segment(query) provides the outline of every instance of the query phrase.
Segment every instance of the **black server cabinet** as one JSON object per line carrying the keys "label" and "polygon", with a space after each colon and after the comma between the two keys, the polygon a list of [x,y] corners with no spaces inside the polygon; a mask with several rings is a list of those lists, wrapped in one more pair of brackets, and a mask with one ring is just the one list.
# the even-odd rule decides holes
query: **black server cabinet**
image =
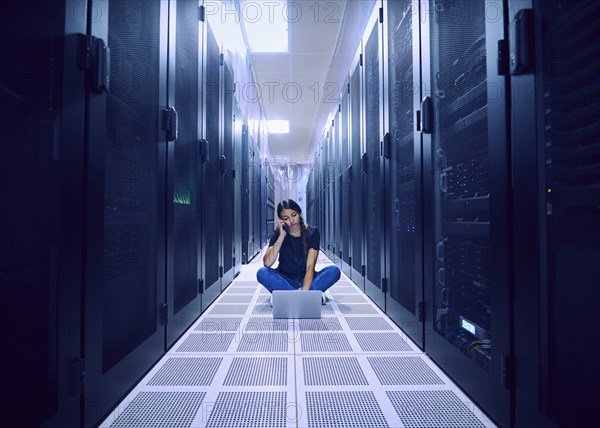
{"label": "black server cabinet", "polygon": [[354,58],[350,80],[350,112],[349,117],[351,157],[350,179],[351,183],[350,205],[352,210],[351,221],[351,239],[350,243],[351,261],[351,279],[364,291],[364,260],[362,251],[364,231],[363,221],[364,217],[363,208],[363,177],[365,169],[361,137],[363,126],[361,119],[361,110],[363,91],[361,83],[362,57],[362,48],[359,48]]}
{"label": "black server cabinet", "polygon": [[265,173],[264,179],[265,187],[265,232],[264,239],[267,245],[272,232],[278,227],[278,220],[276,212],[276,208],[274,202],[274,194],[275,190],[273,173],[271,167],[268,163],[265,163],[264,169]]}
{"label": "black server cabinet", "polygon": [[364,100],[364,131],[363,136],[365,143],[363,155],[366,161],[364,173],[364,219],[365,237],[363,250],[365,270],[365,292],[382,309],[385,305],[385,284],[383,280],[385,257],[384,237],[383,194],[383,159],[381,151],[383,115],[382,102],[381,55],[382,39],[382,26],[379,19],[379,8],[375,6],[363,38],[363,74],[365,95]]}
{"label": "black server cabinet", "polygon": [[252,246],[251,243],[251,236],[254,222],[253,195],[254,190],[252,180],[250,176],[251,171],[251,161],[253,148],[249,145],[248,125],[242,125],[241,130],[241,157],[240,161],[241,171],[241,212],[244,217],[241,222],[241,263],[247,264],[252,256],[250,255]]}
{"label": "black server cabinet", "polygon": [[[241,186],[242,188],[242,171],[241,167],[242,149],[242,128],[245,126],[242,121],[242,114],[237,103],[234,96],[232,95],[235,106],[233,121],[234,136],[233,141],[232,177],[233,185],[233,190],[232,194],[233,200],[233,219],[234,225],[233,232],[233,263],[234,277],[240,273],[242,260],[242,221],[246,222],[251,221],[251,215],[247,211],[243,212],[241,207],[242,199]],[[233,83],[233,90],[235,93],[235,83]]]}
{"label": "black server cabinet", "polygon": [[341,268],[344,274],[351,278],[352,257],[350,252],[351,246],[352,219],[351,198],[352,189],[351,186],[351,153],[349,144],[350,140],[349,135],[349,118],[350,108],[349,104],[350,82],[348,76],[342,88],[343,91],[340,110],[341,116],[340,130],[341,134],[341,166],[340,170],[341,184],[341,211],[340,216],[342,240],[341,245]]}
{"label": "black server cabinet", "polygon": [[251,240],[252,243],[250,259],[254,258],[261,250],[264,242],[262,238],[262,230],[264,222],[262,218],[261,179],[261,167],[260,154],[258,146],[252,136],[251,140],[253,149],[252,154],[251,168],[249,174],[251,181],[251,186],[253,190],[251,201],[252,207],[254,214],[254,221],[252,225]]}
{"label": "black server cabinet", "polygon": [[177,138],[168,142],[167,189],[166,207],[167,221],[167,300],[168,308],[167,341],[166,346],[170,347],[201,312],[201,296],[199,286],[201,274],[198,270],[198,260],[201,256],[198,252],[198,240],[200,225],[199,217],[201,189],[198,179],[200,122],[199,117],[200,94],[199,53],[199,26],[197,14],[198,6],[196,2],[190,1],[170,2],[168,85],[168,106],[177,116]]}
{"label": "black server cabinet", "polygon": [[234,162],[234,134],[233,130],[234,86],[233,73],[230,63],[224,60],[224,54],[221,54],[222,84],[221,94],[222,98],[222,138],[220,142],[221,147],[220,166],[221,187],[222,191],[220,196],[221,204],[221,220],[220,243],[221,260],[220,271],[222,278],[221,288],[225,288],[233,280],[234,274],[233,258],[234,240],[234,187],[235,173],[233,168]]}
{"label": "black server cabinet", "polygon": [[332,166],[333,172],[333,178],[332,182],[334,193],[333,220],[334,218],[334,234],[333,263],[338,265],[341,270],[342,227],[341,224],[341,211],[342,197],[341,193],[342,189],[342,183],[340,171],[341,159],[341,104],[336,108],[337,112],[335,115],[333,131],[333,149],[334,153]]}
{"label": "black server cabinet", "polygon": [[221,203],[222,191],[221,187],[220,132],[220,90],[221,86],[220,69],[220,49],[209,24],[204,23],[203,28],[205,36],[203,72],[204,79],[203,83],[204,89],[203,99],[204,109],[204,139],[207,143],[206,151],[207,155],[202,172],[202,235],[204,262],[204,293],[202,297],[202,310],[206,309],[221,292],[220,257],[220,234],[222,217],[221,212]]}
{"label": "black server cabinet", "polygon": [[417,1],[385,1],[384,6],[384,86],[385,90],[384,101],[386,122],[384,140],[384,152],[386,156],[385,181],[385,214],[386,270],[385,277],[389,279],[386,297],[386,313],[422,348],[424,341],[423,318],[422,244],[421,200],[422,184],[421,138],[416,126],[416,117],[420,100],[420,75],[419,10]]}
{"label": "black server cabinet", "polygon": [[511,418],[509,385],[511,365],[510,330],[510,300],[509,253],[511,232],[509,228],[509,183],[505,77],[498,75],[498,41],[505,39],[503,1],[421,1],[422,72],[425,97],[420,108],[423,137],[424,182],[424,279],[427,305],[425,351],[501,426],[509,426]]}
{"label": "black server cabinet", "polygon": [[329,224],[328,226],[329,218],[327,213],[329,197],[327,163],[328,163],[327,144],[327,132],[326,130],[322,138],[321,147],[321,156],[322,160],[321,167],[321,174],[322,178],[321,189],[321,208],[322,228],[321,232],[323,243],[323,251],[326,256],[329,256],[329,235],[328,237]]}
{"label": "black server cabinet", "polygon": [[84,4],[75,5],[64,1],[42,2],[5,2],[0,19],[0,106],[2,130],[0,149],[0,286],[5,304],[1,318],[4,333],[2,359],[5,372],[2,383],[7,394],[3,400],[3,422],[25,427],[80,427],[80,392],[79,375],[83,369],[80,358],[82,214],[84,137],[84,70],[78,66],[80,35],[85,34],[87,12]]}
{"label": "black server cabinet", "polygon": [[322,138],[322,163],[321,167],[322,181],[322,211],[321,215],[323,220],[323,228],[321,233],[323,238],[323,249],[326,256],[329,257],[330,249],[329,224],[329,217],[328,213],[329,203],[329,183],[328,164],[329,160],[328,149],[328,126]]}
{"label": "black server cabinet", "polygon": [[242,178],[241,191],[242,241],[242,263],[247,264],[253,259],[260,250],[260,184],[260,166],[258,158],[258,150],[254,142],[254,138],[248,134],[248,125],[242,125],[241,172]]}
{"label": "black server cabinet", "polygon": [[510,1],[510,53],[516,60],[511,68],[513,176],[514,180],[515,256],[515,320],[516,426],[573,426],[578,415],[589,414],[595,406],[600,373],[597,362],[600,349],[595,319],[600,311],[598,286],[600,275],[600,204],[600,65],[598,54],[600,48],[598,24],[589,18],[600,13],[600,3],[593,1],[566,2],[552,1]]}
{"label": "black server cabinet", "polygon": [[335,263],[335,232],[334,205],[336,189],[335,186],[336,181],[335,174],[334,140],[334,134],[335,128],[332,120],[328,128],[326,140],[326,151],[327,155],[326,160],[326,171],[327,201],[326,210],[325,214],[327,219],[327,225],[326,229],[327,239],[327,255],[331,261]]}
{"label": "black server cabinet", "polygon": [[[165,348],[165,217],[167,133],[163,127],[166,104],[167,80],[168,2],[108,1],[92,1],[90,5],[95,14],[90,24],[91,36],[107,41],[110,52],[99,45],[95,53],[109,66],[110,79],[101,77],[102,73],[92,73],[92,90],[88,94],[86,141],[85,217],[86,244],[84,251],[85,268],[84,291],[85,426],[94,426],[161,355]],[[111,85],[107,94],[102,91],[109,79]]]}

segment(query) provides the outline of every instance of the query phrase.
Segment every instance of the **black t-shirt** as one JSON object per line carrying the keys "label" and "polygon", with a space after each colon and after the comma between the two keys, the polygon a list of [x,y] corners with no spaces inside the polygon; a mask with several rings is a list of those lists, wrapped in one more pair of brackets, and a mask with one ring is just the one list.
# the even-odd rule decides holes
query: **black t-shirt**
{"label": "black t-shirt", "polygon": [[[306,262],[309,248],[312,248],[318,251],[320,248],[320,233],[317,227],[309,225],[305,231],[307,238],[306,253],[304,249],[303,237],[294,237],[289,234],[286,235],[279,252],[279,263],[277,269],[281,273],[297,277],[304,277],[306,270]],[[270,237],[269,243],[269,247],[273,246],[279,236],[279,228],[274,230]]]}

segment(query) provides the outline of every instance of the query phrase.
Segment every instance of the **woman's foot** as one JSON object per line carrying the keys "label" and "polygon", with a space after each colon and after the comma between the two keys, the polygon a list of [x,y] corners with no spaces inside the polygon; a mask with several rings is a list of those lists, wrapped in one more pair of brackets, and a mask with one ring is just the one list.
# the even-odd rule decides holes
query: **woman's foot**
{"label": "woman's foot", "polygon": [[326,293],[322,292],[322,305],[325,305],[327,303],[328,299],[325,294]]}

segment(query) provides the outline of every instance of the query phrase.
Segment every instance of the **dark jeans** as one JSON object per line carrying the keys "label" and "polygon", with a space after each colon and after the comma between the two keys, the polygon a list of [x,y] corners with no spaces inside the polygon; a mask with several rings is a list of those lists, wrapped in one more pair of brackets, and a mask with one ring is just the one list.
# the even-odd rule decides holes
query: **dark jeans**
{"label": "dark jeans", "polygon": [[[272,268],[262,267],[257,272],[257,278],[258,282],[271,292],[274,290],[296,290],[302,287],[304,277],[294,277],[283,274]],[[310,290],[319,290],[324,292],[340,279],[341,274],[340,269],[336,266],[328,266],[323,269],[315,272]]]}

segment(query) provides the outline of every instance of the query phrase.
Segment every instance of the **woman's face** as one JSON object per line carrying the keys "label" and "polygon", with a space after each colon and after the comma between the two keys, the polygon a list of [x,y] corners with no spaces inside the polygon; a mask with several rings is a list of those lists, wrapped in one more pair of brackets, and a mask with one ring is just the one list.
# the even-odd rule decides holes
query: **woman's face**
{"label": "woman's face", "polygon": [[300,218],[299,214],[295,211],[291,209],[283,209],[281,213],[281,218],[290,229],[295,232],[299,230],[300,224]]}

